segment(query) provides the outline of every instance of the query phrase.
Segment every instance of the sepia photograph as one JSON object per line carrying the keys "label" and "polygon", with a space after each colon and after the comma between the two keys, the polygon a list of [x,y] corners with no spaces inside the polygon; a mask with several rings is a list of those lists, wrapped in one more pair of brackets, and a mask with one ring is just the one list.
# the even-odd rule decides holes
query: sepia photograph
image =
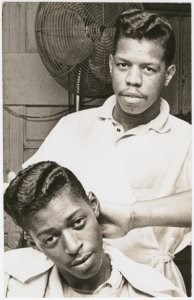
{"label": "sepia photograph", "polygon": [[191,91],[192,79],[191,70],[192,52],[191,48],[192,6],[190,1],[174,2],[113,2],[76,2],[64,1],[60,2],[6,1],[2,3],[2,69],[3,167],[4,287],[4,298],[47,298],[182,297],[192,297],[192,98]]}

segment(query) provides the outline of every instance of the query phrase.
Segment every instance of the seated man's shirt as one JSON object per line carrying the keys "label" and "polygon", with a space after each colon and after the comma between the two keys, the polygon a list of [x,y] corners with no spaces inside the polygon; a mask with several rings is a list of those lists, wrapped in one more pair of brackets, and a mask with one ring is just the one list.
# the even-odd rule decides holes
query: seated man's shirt
{"label": "seated man's shirt", "polygon": [[112,267],[112,271],[109,279],[95,290],[92,294],[83,293],[74,290],[65,283],[62,283],[57,268],[45,255],[38,251],[31,248],[23,248],[15,250],[10,250],[5,253],[5,298],[30,298],[37,297],[41,298],[72,297],[139,297],[174,297],[182,297],[186,296],[183,291],[175,287],[169,280],[164,277],[157,271],[145,265],[137,263],[131,260],[118,250],[112,247],[104,245],[105,253],[109,256]]}

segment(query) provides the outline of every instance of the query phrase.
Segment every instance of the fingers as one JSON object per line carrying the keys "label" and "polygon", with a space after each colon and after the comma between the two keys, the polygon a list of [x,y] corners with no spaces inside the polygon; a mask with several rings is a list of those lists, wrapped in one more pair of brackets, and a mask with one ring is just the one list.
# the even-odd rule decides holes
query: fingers
{"label": "fingers", "polygon": [[128,233],[121,228],[120,227],[113,224],[107,224],[103,223],[105,224],[100,224],[101,230],[102,230],[102,234],[103,238],[111,238],[113,239],[122,237]]}

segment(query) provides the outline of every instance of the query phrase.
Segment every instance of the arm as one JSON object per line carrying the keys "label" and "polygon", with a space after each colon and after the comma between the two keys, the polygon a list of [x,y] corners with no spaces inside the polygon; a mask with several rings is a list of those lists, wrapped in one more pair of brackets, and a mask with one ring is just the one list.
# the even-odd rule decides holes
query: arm
{"label": "arm", "polygon": [[148,226],[162,226],[185,227],[191,227],[192,206],[191,191],[186,191],[188,192],[183,192],[172,195],[166,197],[153,200],[150,201],[136,202],[132,205],[133,215],[133,228],[138,228]]}
{"label": "arm", "polygon": [[120,205],[109,203],[101,203],[101,215],[99,219],[99,222],[101,226],[104,237],[114,238],[123,236],[130,230],[137,228],[145,227],[150,226],[162,226],[185,227],[191,227],[192,211],[191,190],[179,193],[162,198],[160,198],[148,201],[138,201],[130,205]]}

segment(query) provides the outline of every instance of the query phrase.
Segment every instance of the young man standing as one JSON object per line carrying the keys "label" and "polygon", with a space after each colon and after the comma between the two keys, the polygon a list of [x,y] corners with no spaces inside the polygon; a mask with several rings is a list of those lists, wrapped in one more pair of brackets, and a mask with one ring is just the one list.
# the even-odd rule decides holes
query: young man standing
{"label": "young man standing", "polygon": [[[191,212],[191,125],[169,114],[169,105],[161,96],[163,88],[169,84],[175,72],[175,66],[173,60],[175,49],[175,40],[172,27],[166,19],[155,13],[142,10],[130,10],[121,14],[117,20],[114,46],[114,52],[110,57],[110,69],[115,94],[106,100],[102,107],[86,110],[69,115],[61,119],[45,140],[35,155],[26,162],[24,166],[43,160],[52,160],[72,170],[81,180],[86,190],[93,190],[98,196],[102,204],[106,202],[113,203],[120,205],[133,203],[137,200],[141,210],[141,200],[147,201],[148,213],[150,204],[154,200],[159,209],[156,215],[151,213],[143,219],[156,226],[161,224],[171,226],[168,220],[176,214],[178,220],[177,225],[183,227],[154,227],[140,228],[139,224],[135,223],[136,229],[131,231],[122,238],[109,241],[122,250],[136,261],[148,264],[158,269],[177,285],[184,289],[184,284],[180,273],[173,261],[174,255],[192,242],[190,228],[183,228],[184,220]],[[165,204],[173,198],[175,210]],[[152,199],[164,199],[163,204]],[[158,214],[162,215],[158,219]]]}
{"label": "young man standing", "polygon": [[119,250],[103,245],[101,229],[97,221],[99,214],[99,204],[94,194],[90,192],[87,196],[80,182],[71,171],[58,165],[54,162],[40,162],[21,171],[11,183],[5,192],[4,199],[4,209],[13,219],[16,223],[29,233],[38,249],[27,248],[12,250],[5,253],[5,298],[14,297],[30,298],[37,297],[42,298],[59,297],[63,298],[70,297],[165,297],[186,296],[183,292],[177,288],[157,271],[146,266],[134,262],[122,254]]}

